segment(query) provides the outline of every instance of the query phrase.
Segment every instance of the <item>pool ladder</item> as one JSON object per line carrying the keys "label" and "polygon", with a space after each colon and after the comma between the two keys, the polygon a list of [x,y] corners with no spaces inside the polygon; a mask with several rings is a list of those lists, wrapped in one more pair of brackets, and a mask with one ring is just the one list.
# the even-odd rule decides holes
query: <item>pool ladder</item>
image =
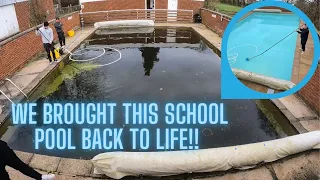
{"label": "pool ladder", "polygon": [[[9,82],[15,87],[28,99],[28,96],[16,85],[13,81],[8,78],[7,78],[4,80]],[[16,104],[10,99],[12,98],[9,98],[1,89],[0,92],[3,96],[4,94],[4,97],[10,101],[11,103]]]}

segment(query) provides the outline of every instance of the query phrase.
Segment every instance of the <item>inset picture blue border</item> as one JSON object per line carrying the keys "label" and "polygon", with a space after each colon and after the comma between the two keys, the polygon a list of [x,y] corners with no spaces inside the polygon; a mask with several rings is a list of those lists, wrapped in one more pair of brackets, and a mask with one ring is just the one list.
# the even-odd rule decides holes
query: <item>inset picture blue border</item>
{"label": "inset picture blue border", "polygon": [[[221,98],[224,99],[273,99],[280,98],[294,94],[309,82],[316,70],[319,58],[320,58],[320,44],[318,39],[318,35],[315,27],[309,18],[299,9],[293,5],[284,2],[276,1],[263,1],[254,3],[244,8],[240,11],[232,18],[227,27],[224,33],[222,41],[222,51],[221,58],[222,56],[221,73]],[[314,57],[312,65],[309,71],[301,82],[300,82],[293,88],[283,92],[272,94],[262,93],[251,89],[244,85],[233,73],[231,69],[228,61],[227,50],[228,39],[230,34],[238,21],[245,15],[251,11],[258,8],[264,7],[265,6],[274,6],[286,9],[294,13],[307,24],[313,38],[314,44]]]}

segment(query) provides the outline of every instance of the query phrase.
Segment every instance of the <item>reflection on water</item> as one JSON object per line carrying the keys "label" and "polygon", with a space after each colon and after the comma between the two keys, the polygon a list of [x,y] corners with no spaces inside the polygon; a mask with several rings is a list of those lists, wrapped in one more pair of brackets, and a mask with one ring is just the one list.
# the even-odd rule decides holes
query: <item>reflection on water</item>
{"label": "reflection on water", "polygon": [[[109,43],[122,52],[122,59],[113,65],[87,70],[81,70],[83,63],[74,63],[66,66],[55,79],[49,79],[39,87],[34,96],[39,105],[45,102],[114,102],[119,105],[125,102],[155,102],[159,104],[159,123],[155,126],[150,125],[144,126],[151,131],[150,137],[155,137],[156,128],[198,128],[200,133],[199,138],[199,148],[210,148],[250,143],[275,139],[286,135],[286,133],[278,132],[252,100],[220,100],[220,59],[201,40],[196,34],[189,30],[183,29],[176,29],[174,34],[172,28],[169,33],[166,29],[156,29],[148,33],[95,35],[88,42],[88,46],[102,47]],[[130,136],[128,128],[140,128],[140,125],[123,125],[123,111],[120,107],[115,116],[117,121],[114,125],[52,125],[48,126],[40,124],[33,126],[10,126],[2,138],[7,141],[11,147],[18,150],[65,157],[80,158],[91,158],[104,150],[78,150],[62,151],[34,150],[34,131],[36,127],[56,129],[60,127],[73,129],[73,140],[78,148],[80,144],[81,128],[99,129],[110,128],[124,128],[123,138],[125,151],[137,151],[130,148],[132,143],[126,138]],[[169,102],[185,102],[224,103],[225,107],[224,113],[225,119],[229,121],[229,125],[176,125],[170,126],[164,123],[164,104]],[[110,51],[106,55],[91,63],[98,64],[104,64],[118,58],[118,54]],[[152,144],[150,151],[156,151],[156,145]],[[41,109],[40,107],[38,121],[41,122]]]}
{"label": "reflection on water", "polygon": [[157,56],[159,52],[160,48],[148,47],[142,47],[138,49],[142,52],[143,61],[144,59],[143,66],[145,69],[145,74],[146,76],[150,76],[150,72],[152,69],[154,65],[154,63],[159,61],[159,58]]}

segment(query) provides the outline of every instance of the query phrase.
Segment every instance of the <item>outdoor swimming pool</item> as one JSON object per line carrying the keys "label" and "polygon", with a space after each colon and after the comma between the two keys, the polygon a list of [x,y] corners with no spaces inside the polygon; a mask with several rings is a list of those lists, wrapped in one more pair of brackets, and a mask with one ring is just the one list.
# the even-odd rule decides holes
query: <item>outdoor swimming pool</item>
{"label": "outdoor swimming pool", "polygon": [[294,31],[299,27],[299,17],[293,14],[267,13],[259,12],[255,12],[237,23],[229,37],[228,42],[228,59],[232,68],[240,69],[262,75],[276,78],[291,81],[291,78],[298,33],[294,33],[289,36],[264,54],[249,61],[246,61],[246,59],[257,55],[263,52]]}
{"label": "outdoor swimming pool", "polygon": [[[170,102],[193,102],[216,103],[225,102],[225,118],[229,121],[229,125],[178,125],[169,127],[184,128],[199,128],[199,145],[202,149],[251,143],[275,139],[294,134],[292,130],[284,129],[280,122],[286,123],[286,120],[282,114],[274,114],[274,108],[269,108],[270,104],[261,101],[243,100],[220,100],[220,59],[192,29],[178,28],[162,28],[129,30],[124,33],[105,30],[99,30],[81,45],[80,49],[85,46],[99,48],[113,47],[119,49],[122,55],[122,59],[113,65],[93,68],[87,65],[92,64],[104,64],[113,61],[119,57],[118,52],[106,50],[106,54],[95,61],[82,63],[74,62],[67,64],[57,72],[53,72],[35,92],[32,98],[39,104],[46,102],[114,102],[118,103],[129,102],[158,102],[161,109],[163,104]],[[89,159],[104,151],[100,150],[71,150],[67,151],[57,150],[51,151],[43,149],[34,151],[34,128],[48,128],[48,126],[39,124],[35,126],[8,126],[2,137],[13,149],[23,151],[63,157]],[[139,125],[124,126],[121,120],[112,125],[105,126],[97,125],[92,125],[85,127],[92,129],[97,128],[101,129],[108,128],[125,128],[138,127]],[[73,128],[75,145],[80,145],[80,130],[84,126],[76,125],[63,125],[64,128]],[[100,53],[98,49],[85,54],[77,58],[88,58],[96,56]],[[164,121],[159,123],[157,127],[149,126],[150,132],[155,132],[155,128],[168,128]],[[124,151],[135,151],[129,148],[129,144],[124,144]],[[159,109],[159,122],[165,118]],[[117,113],[115,119],[123,119],[123,114]],[[150,151],[156,151],[156,147],[152,147]],[[54,126],[49,128],[58,128],[63,126]],[[41,109],[38,109],[39,115],[41,115]],[[129,134],[123,134],[124,139]]]}

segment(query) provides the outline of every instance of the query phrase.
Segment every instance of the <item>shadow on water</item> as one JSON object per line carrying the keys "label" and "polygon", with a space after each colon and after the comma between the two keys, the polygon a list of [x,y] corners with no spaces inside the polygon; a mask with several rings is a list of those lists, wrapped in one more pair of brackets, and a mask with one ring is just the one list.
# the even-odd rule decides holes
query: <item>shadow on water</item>
{"label": "shadow on water", "polygon": [[[141,125],[124,125],[123,109],[119,108],[115,115],[116,124],[98,125],[42,125],[42,103],[69,102],[116,102],[119,106],[124,102],[156,102],[159,106],[159,122],[156,126],[146,125],[150,132],[150,137],[156,137],[156,129],[175,128],[199,128],[199,145],[201,149],[229,146],[265,141],[296,134],[291,128],[282,128],[288,126],[282,114],[266,101],[238,100],[220,100],[220,59],[201,39],[196,33],[189,29],[171,29],[157,28],[152,31],[127,34],[106,34],[101,33],[92,36],[85,46],[103,47],[111,45],[120,50],[122,54],[122,59],[111,66],[107,66],[96,68],[83,68],[90,64],[105,64],[118,58],[118,53],[109,50],[105,55],[91,63],[72,63],[66,65],[57,72],[53,72],[35,91],[31,99],[38,103],[38,125],[26,125],[14,126],[8,125],[2,137],[14,149],[23,151],[64,157],[89,159],[99,153],[106,152],[106,150],[81,150],[81,132],[83,128],[95,129],[116,128],[123,128],[124,151],[143,151],[138,149],[132,149],[128,128],[141,128]],[[164,105],[169,102],[216,103],[224,102],[224,119],[228,121],[229,125],[168,125],[164,122],[165,116]],[[78,150],[47,150],[42,147],[39,151],[34,149],[34,132],[35,128],[72,129],[72,140]],[[151,143],[149,151],[157,151],[156,145]],[[94,56],[96,52],[90,52],[82,58]],[[165,139],[164,134],[159,137]]]}

